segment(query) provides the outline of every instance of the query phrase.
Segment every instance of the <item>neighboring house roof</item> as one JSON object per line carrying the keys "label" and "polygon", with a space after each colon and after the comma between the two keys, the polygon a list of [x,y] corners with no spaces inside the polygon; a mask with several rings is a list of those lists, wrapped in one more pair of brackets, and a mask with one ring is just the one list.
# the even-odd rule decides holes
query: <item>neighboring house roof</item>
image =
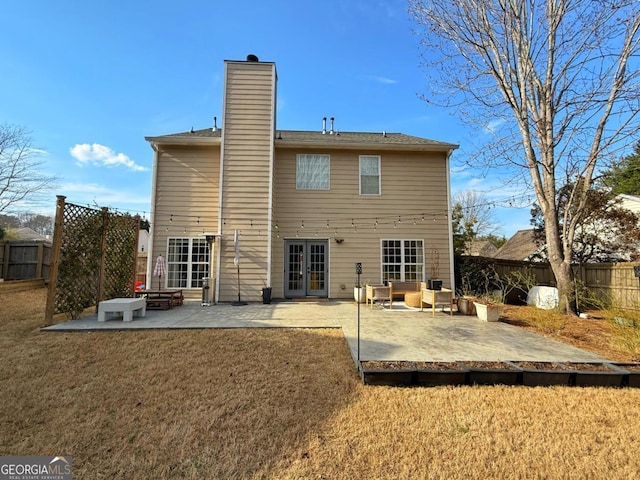
{"label": "neighboring house roof", "polygon": [[22,227],[14,229],[15,234],[19,240],[38,241],[43,241],[48,242],[51,240],[45,236],[39,234],[30,228],[26,227]]}
{"label": "neighboring house roof", "polygon": [[488,240],[473,240],[470,247],[467,252],[465,248],[465,255],[476,256],[489,257],[493,257],[498,250],[492,242]]}
{"label": "neighboring house roof", "polygon": [[624,194],[620,194],[615,197],[621,200],[621,206],[637,214],[640,214],[640,198],[639,196]]}
{"label": "neighboring house roof", "polygon": [[[339,148],[343,149],[356,148],[360,149],[364,146],[380,149],[431,151],[447,151],[458,148],[457,145],[399,133],[376,132],[344,132],[324,133],[317,131],[276,130],[276,146],[284,148],[307,147]],[[145,138],[149,142],[156,144],[175,144],[179,145],[190,144],[219,144],[221,140],[221,128],[213,129],[205,129]]]}
{"label": "neighboring house roof", "polygon": [[494,258],[508,260],[517,260],[521,261],[525,260],[529,260],[531,256],[539,250],[539,247],[536,243],[533,229],[526,230],[519,230],[495,253]]}

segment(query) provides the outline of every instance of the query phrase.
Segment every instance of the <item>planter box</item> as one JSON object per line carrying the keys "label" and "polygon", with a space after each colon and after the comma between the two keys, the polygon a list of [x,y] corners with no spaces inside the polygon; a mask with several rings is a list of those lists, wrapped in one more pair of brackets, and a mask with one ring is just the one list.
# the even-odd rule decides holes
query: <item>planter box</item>
{"label": "planter box", "polygon": [[618,368],[622,369],[626,372],[623,378],[622,385],[634,388],[640,388],[640,363],[614,363],[613,365]]}
{"label": "planter box", "polygon": [[414,383],[415,370],[415,366],[413,362],[396,361],[360,361],[360,370],[364,385],[394,386],[405,385],[412,385]]}
{"label": "planter box", "polygon": [[459,297],[457,300],[457,306],[459,312],[465,315],[474,316],[476,315],[476,309],[472,298],[468,297]]}
{"label": "planter box", "polygon": [[363,285],[362,287],[354,287],[354,300],[358,303],[365,303],[366,299],[366,289]]}
{"label": "planter box", "polygon": [[463,361],[462,364],[469,369],[468,377],[470,384],[489,385],[495,385],[499,384],[508,385],[516,385],[521,383],[522,374],[522,370],[511,362],[503,361],[490,362],[472,361]]}
{"label": "planter box", "polygon": [[573,376],[574,371],[562,364],[551,362],[513,361],[512,363],[522,369],[522,384],[526,386],[550,386],[554,385],[567,386],[572,384],[574,380]]}
{"label": "planter box", "polygon": [[625,371],[610,364],[604,363],[593,363],[588,362],[584,363],[570,363],[564,364],[575,371],[575,386],[592,386],[615,387],[621,387]]}
{"label": "planter box", "polygon": [[480,320],[488,322],[496,322],[498,321],[503,309],[503,305],[488,305],[481,303],[473,302],[476,309],[477,315]]}
{"label": "planter box", "polygon": [[457,362],[415,362],[416,372],[416,383],[421,386],[463,385],[467,383],[467,376],[469,369],[465,366]]}

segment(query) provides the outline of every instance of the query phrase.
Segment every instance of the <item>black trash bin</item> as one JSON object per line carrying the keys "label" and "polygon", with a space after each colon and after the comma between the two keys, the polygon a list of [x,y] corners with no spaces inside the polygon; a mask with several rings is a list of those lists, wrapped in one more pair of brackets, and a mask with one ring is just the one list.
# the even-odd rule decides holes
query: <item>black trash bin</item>
{"label": "black trash bin", "polygon": [[263,304],[270,304],[271,300],[272,287],[266,287],[262,289],[262,298]]}

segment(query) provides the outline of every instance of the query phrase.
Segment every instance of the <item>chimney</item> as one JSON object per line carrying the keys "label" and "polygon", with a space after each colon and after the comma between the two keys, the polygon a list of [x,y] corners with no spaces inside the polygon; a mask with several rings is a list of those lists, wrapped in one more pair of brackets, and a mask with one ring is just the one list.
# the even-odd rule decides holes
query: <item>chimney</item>
{"label": "chimney", "polygon": [[331,117],[330,120],[331,123],[330,128],[330,135],[333,135],[334,133],[334,117]]}
{"label": "chimney", "polygon": [[322,132],[323,135],[326,134],[326,122],[327,118],[325,117],[323,117]]}
{"label": "chimney", "polygon": [[214,132],[218,131],[217,130],[217,117],[214,116],[213,121],[214,119],[214,124],[212,130]]}

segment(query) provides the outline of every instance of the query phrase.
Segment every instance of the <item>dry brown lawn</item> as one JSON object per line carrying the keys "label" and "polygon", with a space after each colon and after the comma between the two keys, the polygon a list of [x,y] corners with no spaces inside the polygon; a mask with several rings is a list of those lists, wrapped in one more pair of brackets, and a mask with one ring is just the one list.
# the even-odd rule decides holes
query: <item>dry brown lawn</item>
{"label": "dry brown lawn", "polygon": [[[77,333],[41,333],[45,291],[0,294],[0,455],[72,455],[76,479],[214,478],[237,479],[511,478],[626,479],[640,476],[640,423],[638,412],[640,389],[487,387],[398,388],[362,386],[340,330],[198,330]],[[550,326],[548,335],[563,337]]]}

